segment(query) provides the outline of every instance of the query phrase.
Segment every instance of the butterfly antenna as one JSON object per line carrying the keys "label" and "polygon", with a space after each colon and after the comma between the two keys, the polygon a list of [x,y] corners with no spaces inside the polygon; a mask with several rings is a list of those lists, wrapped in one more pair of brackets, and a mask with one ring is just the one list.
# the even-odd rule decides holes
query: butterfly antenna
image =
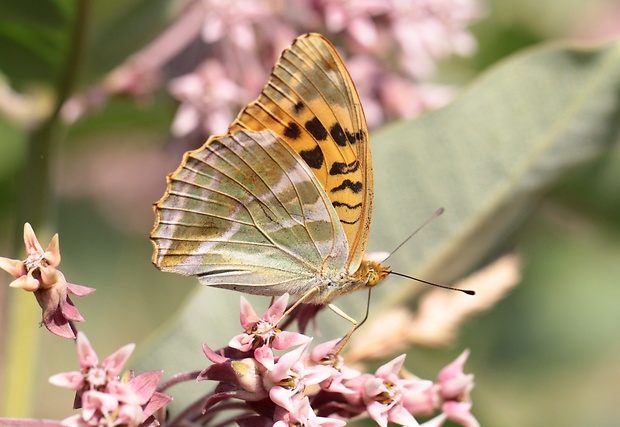
{"label": "butterfly antenna", "polygon": [[442,285],[432,282],[421,279],[393,271],[390,271],[389,274],[395,275],[413,280],[426,284],[439,288],[445,289],[447,290],[458,291],[468,295],[475,295],[475,291],[466,289],[456,288],[451,287]]}
{"label": "butterfly antenna", "polygon": [[434,220],[438,217],[443,214],[445,208],[440,208],[435,211],[433,215],[429,218],[416,229],[403,241],[384,259],[382,263],[386,261],[397,251],[403,246],[415,235],[423,228]]}

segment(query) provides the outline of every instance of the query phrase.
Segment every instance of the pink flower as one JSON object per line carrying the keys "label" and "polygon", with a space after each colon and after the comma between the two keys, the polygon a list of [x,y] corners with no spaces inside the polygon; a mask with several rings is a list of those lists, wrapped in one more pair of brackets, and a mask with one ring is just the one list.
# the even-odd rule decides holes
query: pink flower
{"label": "pink flower", "polygon": [[469,353],[467,349],[454,361],[440,371],[437,382],[431,387],[419,393],[408,394],[404,400],[404,405],[413,415],[430,415],[438,408],[443,413],[431,420],[439,426],[447,419],[467,427],[478,427],[479,423],[470,412],[471,406],[470,390],[474,387],[473,374],[464,374],[463,369]]}
{"label": "pink flower", "polygon": [[89,341],[83,333],[77,334],[78,359],[82,370],[54,375],[49,380],[52,384],[76,390],[75,408],[82,408],[81,413],[63,420],[63,424],[69,426],[114,426],[118,425],[137,426],[159,425],[153,414],[170,402],[172,398],[155,390],[162,376],[162,371],[154,371],[135,376],[129,370],[119,377],[122,368],[134,349],[135,344],[128,344],[107,357],[101,364]]}
{"label": "pink flower", "polygon": [[258,317],[249,302],[242,296],[241,299],[241,307],[240,322],[245,331],[245,333],[233,337],[229,343],[230,347],[237,349],[243,352],[253,351],[254,358],[268,369],[272,369],[274,365],[274,356],[272,348],[279,350],[283,350],[304,343],[309,342],[310,338],[302,334],[288,331],[282,331],[276,328],[283,316],[287,306],[289,295],[285,293],[273,303],[261,318]]}
{"label": "pink flower", "polygon": [[276,408],[273,427],[303,426],[314,427],[341,427],[346,425],[346,421],[327,417],[317,417],[311,405],[308,397],[304,397],[294,402],[294,411],[287,411],[283,408],[280,407]]}
{"label": "pink flower", "polygon": [[79,296],[85,296],[95,291],[96,289],[73,284],[67,282],[63,273],[56,269],[60,262],[59,241],[57,234],[53,237],[45,252],[40,244],[30,224],[26,223],[24,227],[24,240],[26,248],[27,258],[21,261],[0,257],[0,267],[18,279],[10,283],[11,287],[20,288],[34,293],[38,303],[43,310],[42,317],[42,322],[51,333],[62,337],[74,339],[75,335],[71,323],[85,321],[72,302],[68,294]]}
{"label": "pink flower", "polygon": [[86,336],[82,332],[78,333],[76,342],[78,354],[78,360],[81,370],[53,375],[49,380],[53,384],[59,386],[76,390],[78,393],[93,390],[97,390],[101,391],[110,381],[117,378],[126,362],[135,348],[135,344],[129,344],[116,351],[105,359],[102,364],[99,364],[99,359]]}
{"label": "pink flower", "polygon": [[360,397],[370,417],[382,427],[387,427],[388,421],[405,426],[417,426],[418,423],[410,412],[404,407],[403,403],[408,394],[415,394],[430,387],[432,383],[428,381],[416,379],[401,379],[398,374],[405,360],[405,355],[401,355],[390,362],[380,367],[373,376],[367,374],[348,383],[349,387],[357,385]]}
{"label": "pink flower", "polygon": [[309,342],[285,354],[279,358],[273,369],[266,373],[265,378],[266,387],[269,391],[270,400],[292,413],[295,409],[294,399],[300,398],[303,394],[307,386],[320,383],[330,377],[333,373],[333,369],[328,366],[319,365],[313,366],[309,366],[306,362],[305,356],[308,349]]}

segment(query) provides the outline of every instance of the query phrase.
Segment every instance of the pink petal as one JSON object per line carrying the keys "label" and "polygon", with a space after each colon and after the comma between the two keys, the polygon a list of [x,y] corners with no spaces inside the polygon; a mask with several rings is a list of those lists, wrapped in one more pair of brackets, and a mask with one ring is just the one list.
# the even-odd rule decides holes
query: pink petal
{"label": "pink petal", "polygon": [[101,410],[105,414],[106,414],[116,409],[119,405],[117,399],[113,396],[109,394],[93,390],[88,390],[90,391],[85,392],[82,397],[83,409],[86,413],[86,408],[92,409],[96,409]]}
{"label": "pink petal", "polygon": [[469,355],[469,350],[464,350],[458,358],[448,365],[441,370],[438,376],[439,381],[442,382],[450,380],[463,374],[463,369]]}
{"label": "pink petal", "polygon": [[419,423],[415,419],[403,406],[399,404],[390,409],[388,413],[388,418],[390,422],[404,426],[419,426]]}
{"label": "pink petal", "polygon": [[274,340],[272,344],[274,348],[278,350],[283,350],[295,346],[309,342],[312,338],[299,333],[294,332],[290,331],[281,331],[276,335]]}
{"label": "pink petal", "polygon": [[397,357],[391,361],[383,365],[376,370],[375,376],[385,379],[390,379],[390,375],[398,375],[399,372],[404,362],[406,355],[404,354]]}
{"label": "pink petal", "polygon": [[37,238],[33,230],[31,225],[29,223],[25,223],[24,228],[24,242],[26,247],[26,251],[28,255],[37,254],[42,254],[44,253],[43,249],[39,243]]}
{"label": "pink petal", "polygon": [[129,383],[131,388],[140,398],[139,403],[144,405],[152,397],[156,390],[158,384],[161,379],[163,373],[162,369],[157,371],[153,371],[141,374],[131,379]]}
{"label": "pink petal", "polygon": [[364,392],[367,396],[372,397],[376,396],[380,394],[388,391],[383,381],[384,380],[380,378],[374,377],[364,383]]}
{"label": "pink petal", "polygon": [[249,330],[254,324],[260,320],[260,319],[256,314],[253,308],[246,298],[241,295],[240,302],[240,321],[241,325],[245,330]]}
{"label": "pink petal", "polygon": [[88,295],[92,293],[97,289],[89,287],[88,287],[70,283],[67,282],[68,291],[72,294],[79,297]]}
{"label": "pink petal", "polygon": [[306,385],[318,384],[334,375],[339,372],[330,366],[318,365],[313,367],[306,367],[303,378]]}
{"label": "pink petal", "polygon": [[474,416],[470,412],[472,406],[471,402],[460,402],[450,401],[444,403],[441,408],[443,413],[445,413],[450,420],[459,424],[465,427],[480,427],[479,423]]}
{"label": "pink petal", "polygon": [[262,365],[268,370],[273,370],[275,363],[275,359],[274,354],[272,349],[265,345],[256,349],[254,352],[254,358]]}
{"label": "pink petal", "polygon": [[280,381],[288,376],[289,376],[289,371],[292,366],[300,360],[304,352],[307,350],[308,344],[304,344],[306,345],[301,346],[296,349],[285,354],[281,356],[271,371],[268,376],[274,383]]}
{"label": "pink petal", "polygon": [[8,286],[15,288],[20,288],[26,291],[31,292],[38,290],[40,286],[40,282],[34,278],[31,274],[26,274],[11,282]]}
{"label": "pink petal", "polygon": [[263,320],[267,321],[273,325],[280,319],[286,310],[288,304],[289,294],[285,293],[276,300],[269,308],[263,316]]}
{"label": "pink petal", "polygon": [[4,270],[8,273],[17,278],[18,278],[27,274],[27,272],[23,262],[18,260],[9,259],[9,258],[0,257],[0,269]]}
{"label": "pink petal", "polygon": [[144,416],[148,418],[150,416],[173,400],[172,397],[160,392],[155,392],[150,399],[147,404],[143,409],[144,413]]}
{"label": "pink petal", "polygon": [[340,342],[341,338],[338,338],[333,340],[319,344],[311,351],[311,360],[317,363],[325,358],[333,352],[337,344]]}
{"label": "pink petal", "polygon": [[76,341],[78,354],[78,358],[80,366],[84,368],[96,367],[99,363],[97,355],[91,345],[85,334],[81,332],[78,332]]}
{"label": "pink petal", "polygon": [[105,392],[110,395],[114,396],[117,401],[126,404],[135,405],[139,404],[140,397],[136,394],[129,384],[120,381],[116,379],[112,379],[107,381],[105,388]]}
{"label": "pink petal", "polygon": [[119,375],[124,365],[132,353],[135,348],[135,344],[131,343],[124,346],[115,352],[110,355],[103,361],[102,365],[108,373],[110,375],[114,376]]}
{"label": "pink petal", "polygon": [[390,408],[380,403],[375,401],[373,401],[367,404],[367,410],[370,417],[381,427],[387,427],[388,421],[387,411]]}
{"label": "pink petal", "polygon": [[84,377],[82,373],[78,371],[73,371],[71,372],[61,373],[54,375],[49,378],[49,382],[54,385],[71,389],[75,390],[79,390],[82,388],[84,381]]}
{"label": "pink petal", "polygon": [[81,315],[68,296],[67,296],[66,300],[61,304],[60,309],[62,313],[65,318],[71,321],[78,322],[83,322],[84,319]]}
{"label": "pink petal", "polygon": [[292,399],[292,397],[295,393],[295,392],[284,388],[280,386],[273,386],[269,392],[269,396],[271,401],[290,412],[294,412],[295,410]]}
{"label": "pink petal", "polygon": [[42,287],[47,289],[56,286],[60,281],[59,285],[66,287],[66,282],[63,275],[55,268],[51,266],[40,266],[41,277],[41,281]]}
{"label": "pink petal", "polygon": [[234,336],[229,342],[229,347],[234,348],[243,352],[247,352],[247,351],[251,350],[254,340],[254,336],[248,334],[244,332],[244,333]]}
{"label": "pink petal", "polygon": [[425,422],[420,426],[423,427],[441,427],[446,420],[447,420],[447,416],[443,413]]}
{"label": "pink petal", "polygon": [[61,337],[71,339],[75,339],[76,337],[72,328],[69,322],[63,315],[60,309],[56,309],[43,319],[43,323],[48,330],[55,335]]}
{"label": "pink petal", "polygon": [[48,262],[54,268],[58,266],[61,260],[61,257],[59,247],[59,239],[58,234],[55,234],[52,239],[45,252],[43,256]]}
{"label": "pink petal", "polygon": [[203,344],[202,347],[204,353],[207,358],[212,362],[216,364],[220,364],[224,363],[229,359],[212,350],[207,344]]}

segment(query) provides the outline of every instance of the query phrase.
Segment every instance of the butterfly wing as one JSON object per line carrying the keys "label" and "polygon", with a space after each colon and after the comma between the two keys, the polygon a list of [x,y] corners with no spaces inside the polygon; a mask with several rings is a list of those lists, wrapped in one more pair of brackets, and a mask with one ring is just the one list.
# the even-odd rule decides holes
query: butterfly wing
{"label": "butterfly wing", "polygon": [[272,130],[288,143],[304,160],[314,173],[325,190],[337,214],[346,235],[349,247],[347,266],[350,273],[356,271],[360,264],[367,245],[372,209],[373,178],[367,126],[360,100],[352,80],[343,62],[330,42],[318,34],[307,34],[298,38],[290,47],[285,50],[273,70],[269,80],[259,97],[242,111],[230,128],[230,132],[246,129],[258,131],[265,129]]}
{"label": "butterfly wing", "polygon": [[295,151],[270,130],[258,132],[240,131],[229,135],[211,138],[200,149],[186,153],[180,167],[167,177],[168,187],[164,196],[156,205],[156,223],[151,235],[155,248],[153,261],[161,270],[198,276],[203,284],[262,295],[303,294],[313,286],[309,282],[322,272],[342,272],[348,257],[346,237],[328,198],[317,179]]}

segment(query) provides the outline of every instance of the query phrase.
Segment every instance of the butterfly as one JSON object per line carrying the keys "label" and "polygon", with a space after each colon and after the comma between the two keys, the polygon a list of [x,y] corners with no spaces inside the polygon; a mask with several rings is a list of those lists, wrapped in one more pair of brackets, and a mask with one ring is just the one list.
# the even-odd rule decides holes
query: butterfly
{"label": "butterfly", "polygon": [[180,167],[167,177],[167,189],[161,200],[155,204],[156,222],[150,236],[155,248],[153,262],[160,270],[195,276],[205,285],[268,296],[277,296],[287,293],[298,296],[307,303],[328,304],[340,295],[378,284],[390,273],[390,268],[364,258],[370,227],[373,198],[373,175],[367,125],[358,93],[342,60],[331,43],[320,34],[304,34],[284,50],[261,94],[239,114],[225,135],[213,136],[199,149],[185,153]]}

